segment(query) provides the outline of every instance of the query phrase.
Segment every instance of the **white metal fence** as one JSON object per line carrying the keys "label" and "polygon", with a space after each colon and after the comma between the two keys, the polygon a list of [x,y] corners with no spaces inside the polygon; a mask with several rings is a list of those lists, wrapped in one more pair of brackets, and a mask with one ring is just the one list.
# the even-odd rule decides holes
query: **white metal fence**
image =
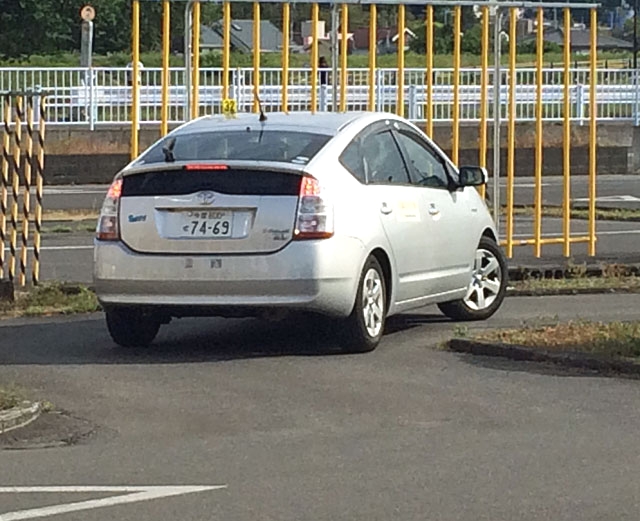
{"label": "white metal fence", "polygon": [[[125,68],[0,68],[0,92],[42,89],[49,93],[46,112],[50,124],[71,124],[93,126],[107,124],[126,124],[130,123],[132,90],[129,85],[130,71]],[[630,69],[602,69],[598,71],[597,104],[597,119],[601,121],[627,121],[640,122],[640,95],[637,72]],[[161,111],[161,68],[146,68],[141,71],[140,118],[143,124],[159,124]],[[480,120],[481,71],[477,68],[461,69],[459,97],[459,113],[461,122],[471,122]],[[564,74],[560,68],[545,68],[543,72],[543,118],[547,121],[561,121],[563,116]],[[405,114],[412,120],[423,120],[426,96],[426,69],[405,69]],[[516,117],[518,121],[535,120],[536,69],[519,67],[516,74]],[[435,121],[451,121],[453,102],[452,69],[441,68],[433,71],[433,112]],[[222,107],[222,68],[205,68],[200,71],[200,114],[220,113]],[[571,72],[571,119],[580,123],[588,118],[590,71],[586,68],[573,68]],[[288,111],[310,110],[311,69],[290,69],[288,81]],[[397,69],[377,69],[372,82],[376,97],[376,109],[380,111],[395,111],[397,95]],[[259,95],[266,111],[282,111],[282,70],[278,68],[263,68],[260,72]],[[366,110],[370,86],[369,69],[348,69],[346,90],[348,110]],[[185,120],[187,103],[184,68],[172,68],[170,72],[169,121],[176,124]],[[250,111],[253,103],[253,68],[240,68],[230,70],[231,97],[236,99],[239,111]],[[319,85],[319,111],[332,110],[333,94],[331,85]],[[508,97],[508,71],[502,71],[499,90],[502,118],[506,117]],[[489,71],[488,106],[489,118],[493,118],[494,84],[493,71]]]}

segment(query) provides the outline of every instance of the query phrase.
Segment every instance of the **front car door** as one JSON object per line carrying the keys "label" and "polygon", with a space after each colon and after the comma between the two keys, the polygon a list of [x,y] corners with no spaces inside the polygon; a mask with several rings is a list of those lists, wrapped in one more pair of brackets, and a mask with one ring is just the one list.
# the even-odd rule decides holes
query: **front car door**
{"label": "front car door", "polygon": [[433,256],[435,270],[427,275],[431,278],[429,286],[436,293],[447,293],[467,286],[477,244],[476,228],[472,222],[473,216],[465,189],[456,189],[457,173],[439,152],[411,126],[398,121],[394,126],[393,134],[399,145],[408,168],[412,183],[416,186],[421,208],[425,212],[428,232],[428,247]]}

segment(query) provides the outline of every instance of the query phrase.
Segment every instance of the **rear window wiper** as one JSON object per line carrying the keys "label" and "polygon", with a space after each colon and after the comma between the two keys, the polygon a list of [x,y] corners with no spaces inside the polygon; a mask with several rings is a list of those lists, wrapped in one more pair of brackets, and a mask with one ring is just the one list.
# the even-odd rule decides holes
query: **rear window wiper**
{"label": "rear window wiper", "polygon": [[164,155],[165,162],[174,162],[175,158],[173,152],[175,146],[176,140],[175,136],[166,141],[168,142],[162,147],[162,151]]}

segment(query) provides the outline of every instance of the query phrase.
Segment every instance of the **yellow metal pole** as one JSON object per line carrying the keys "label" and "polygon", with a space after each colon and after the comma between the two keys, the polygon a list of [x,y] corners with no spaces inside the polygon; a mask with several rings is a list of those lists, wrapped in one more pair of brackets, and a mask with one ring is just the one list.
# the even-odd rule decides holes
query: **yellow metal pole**
{"label": "yellow metal pole", "polygon": [[398,7],[398,36],[397,59],[397,100],[396,113],[400,116],[404,116],[404,92],[405,80],[404,76],[405,70],[405,5],[401,3]]}
{"label": "yellow metal pole", "polygon": [[427,78],[426,107],[426,133],[431,137],[433,137],[433,47],[434,33],[433,29],[434,25],[434,18],[433,5],[427,5],[426,32],[426,70]]}
{"label": "yellow metal pole", "polygon": [[231,24],[231,3],[227,1],[223,3],[223,47],[222,51],[223,65],[223,77],[222,81],[223,87],[223,99],[227,99],[229,96],[229,83],[230,61],[230,46]]}
{"label": "yellow metal pole", "polygon": [[597,128],[596,124],[597,112],[597,101],[596,97],[597,91],[597,41],[598,23],[597,10],[592,7],[590,15],[591,20],[590,57],[590,86],[589,109],[589,123],[590,127],[589,132],[589,239],[590,237],[588,252],[590,256],[594,256],[596,252],[596,179],[597,157]]}
{"label": "yellow metal pole", "polygon": [[[488,77],[489,55],[489,46],[490,14],[488,6],[483,6],[482,11],[482,27],[481,64],[480,125],[479,166],[487,167],[487,149],[488,135],[487,120],[488,98]],[[480,195],[484,198],[486,194],[486,185],[480,186]]]}
{"label": "yellow metal pole", "polygon": [[543,106],[542,101],[544,42],[543,26],[544,18],[543,8],[538,8],[537,13],[537,41],[536,64],[536,127],[535,150],[535,191],[534,214],[534,253],[535,257],[541,257],[542,224],[542,178],[543,144],[543,127],[542,114]]}
{"label": "yellow metal pole", "polygon": [[290,4],[288,2],[283,3],[282,44],[283,51],[282,58],[282,110],[286,113],[288,113],[288,100],[289,68],[289,56],[290,48],[289,44],[290,38]]}
{"label": "yellow metal pole", "polygon": [[8,206],[7,208],[8,196],[10,155],[11,134],[10,127],[11,103],[9,95],[5,95],[3,99],[4,110],[3,125],[2,157],[0,161],[2,161],[2,171],[0,201],[0,280],[4,279],[5,265],[5,245],[6,239]]}
{"label": "yellow metal pole", "polygon": [[460,108],[459,98],[460,80],[461,52],[461,6],[457,4],[454,8],[454,48],[453,52],[454,56],[453,73],[453,105],[452,109],[453,113],[452,124],[453,127],[452,132],[453,137],[452,142],[452,162],[457,165],[459,161],[459,130]]}
{"label": "yellow metal pole", "polygon": [[192,98],[191,119],[199,118],[199,102],[200,80],[200,45],[201,23],[201,8],[200,1],[196,1],[193,6],[193,12],[192,49],[192,79],[191,83],[192,89]]}
{"label": "yellow metal pole", "polygon": [[32,162],[33,160],[33,125],[34,121],[33,106],[33,96],[27,96],[27,109],[26,113],[27,131],[25,142],[24,190],[23,193],[23,211],[22,234],[22,244],[20,260],[20,286],[25,287],[26,281],[28,250],[29,226],[31,207]]}
{"label": "yellow metal pole", "polygon": [[341,71],[340,76],[341,80],[340,89],[340,111],[345,112],[347,108],[347,88],[348,80],[347,73],[348,29],[348,5],[344,3],[341,7],[341,30],[340,53],[340,65]]}
{"label": "yellow metal pole", "polygon": [[318,58],[319,60],[318,51],[318,34],[319,12],[319,5],[316,3],[312,3],[312,34],[311,57],[311,76],[311,112],[314,113],[317,111],[318,94]]}
{"label": "yellow metal pole", "polygon": [[254,2],[253,7],[253,40],[254,44],[253,53],[253,79],[254,91],[256,95],[253,106],[254,112],[259,112],[259,105],[257,96],[259,96],[260,80],[260,67],[261,39],[260,27],[261,23],[260,2]]}
{"label": "yellow metal pole", "polygon": [[563,173],[564,177],[563,188],[563,233],[564,243],[563,252],[565,257],[570,257],[571,252],[570,231],[570,197],[571,187],[570,180],[571,126],[571,106],[570,87],[571,83],[570,72],[571,48],[571,14],[569,8],[564,8],[564,87],[563,91],[564,95],[563,112]]}
{"label": "yellow metal pole", "polygon": [[376,70],[377,40],[377,6],[371,3],[370,8],[369,35],[369,76],[368,74],[369,87],[368,110],[371,111],[375,111],[376,95]]}
{"label": "yellow metal pole", "polygon": [[139,133],[140,115],[139,111],[140,103],[139,67],[140,57],[140,0],[133,0],[132,7],[132,76],[131,80],[132,88],[131,140],[130,147],[131,160],[137,158],[139,151]]}
{"label": "yellow metal pole", "polygon": [[509,66],[508,131],[507,170],[507,191],[506,195],[507,203],[506,228],[506,253],[508,258],[513,257],[514,214],[514,193],[515,171],[515,146],[516,92],[516,53],[517,55],[516,38],[517,12],[516,8],[510,8],[509,45]]}
{"label": "yellow metal pole", "polygon": [[45,153],[46,99],[43,95],[40,99],[40,114],[37,137],[38,141],[36,169],[36,198],[34,243],[32,273],[32,281],[35,287],[39,283],[40,267],[41,230],[42,220],[43,198],[44,169]]}
{"label": "yellow metal pole", "polygon": [[161,136],[165,136],[168,132],[169,106],[169,97],[170,75],[169,71],[170,63],[170,17],[171,9],[170,0],[163,0],[163,18],[162,41],[162,95],[161,118]]}
{"label": "yellow metal pole", "polygon": [[12,283],[15,279],[15,271],[17,254],[16,250],[18,227],[19,194],[20,184],[21,140],[22,116],[22,96],[16,96],[15,103],[14,137],[13,146],[12,169],[12,192],[11,221],[10,251],[9,274],[9,278]]}

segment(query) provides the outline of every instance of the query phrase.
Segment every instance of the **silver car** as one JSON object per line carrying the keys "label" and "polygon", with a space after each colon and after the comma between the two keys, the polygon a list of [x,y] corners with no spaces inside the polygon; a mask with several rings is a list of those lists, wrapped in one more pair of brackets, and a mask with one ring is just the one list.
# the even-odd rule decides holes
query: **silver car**
{"label": "silver car", "polygon": [[208,116],[186,123],[161,140],[116,175],[104,203],[97,228],[94,277],[97,294],[105,310],[108,328],[114,341],[121,346],[146,346],[153,341],[161,325],[182,316],[264,317],[311,316],[330,324],[346,350],[369,351],[378,345],[388,316],[434,303],[450,318],[461,320],[487,319],[498,309],[505,295],[507,270],[491,217],[475,186],[486,184],[487,172],[478,166],[457,168],[420,129],[400,117],[384,113],[270,113],[266,115]]}

